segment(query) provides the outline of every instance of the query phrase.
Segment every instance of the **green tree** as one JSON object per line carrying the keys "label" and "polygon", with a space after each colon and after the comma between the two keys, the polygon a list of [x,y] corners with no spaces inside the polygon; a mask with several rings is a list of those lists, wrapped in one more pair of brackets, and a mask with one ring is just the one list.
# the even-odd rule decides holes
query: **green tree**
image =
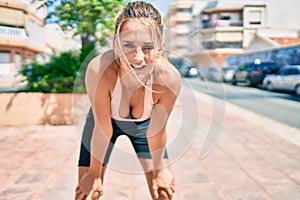
{"label": "green tree", "polygon": [[[23,67],[20,72],[26,79],[27,84],[26,91],[31,92],[56,93],[73,93],[71,92],[80,93],[84,93],[85,91],[84,85],[82,81],[84,75],[79,70],[81,64],[80,59],[78,52],[74,51],[68,51],[70,52],[65,52],[59,55],[53,55],[50,61],[47,63],[39,64],[41,63],[34,62]],[[74,84],[76,77],[77,79],[77,84]]]}
{"label": "green tree", "polygon": [[115,19],[118,12],[124,4],[123,0],[59,0],[61,1],[53,0],[32,0],[35,1],[44,2],[41,6],[47,6],[48,10],[48,14],[47,19],[52,19],[49,21],[59,24],[63,30],[72,29],[76,30],[75,35],[81,35],[82,45],[81,60],[83,60],[90,51],[94,48],[95,42],[99,42],[101,45],[105,45],[106,38],[112,38],[113,34],[114,26]]}
{"label": "green tree", "polygon": [[[47,6],[48,10],[48,14],[46,22],[56,23],[60,25],[63,30],[72,29],[76,31],[74,35],[80,35],[82,40],[82,48],[80,53],[72,51],[63,53],[59,55],[53,55],[50,62],[42,64],[35,62],[23,67],[20,73],[26,77],[27,86],[25,90],[32,92],[59,93],[68,93],[72,92],[79,93],[85,92],[84,84],[85,70],[89,59],[96,55],[97,51],[93,51],[96,42],[99,42],[99,44],[104,45],[107,38],[113,38],[114,24],[117,13],[124,4],[123,0],[46,0],[31,0],[36,3],[40,3],[40,7]],[[95,54],[86,59],[87,56],[91,51]]]}

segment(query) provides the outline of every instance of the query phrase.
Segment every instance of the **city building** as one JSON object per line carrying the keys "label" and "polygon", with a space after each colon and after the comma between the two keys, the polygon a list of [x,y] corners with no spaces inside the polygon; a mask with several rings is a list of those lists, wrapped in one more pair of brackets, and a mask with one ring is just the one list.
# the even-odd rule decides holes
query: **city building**
{"label": "city building", "polygon": [[10,88],[19,84],[16,75],[21,68],[22,65],[30,60],[34,59],[37,54],[48,54],[44,33],[44,18],[46,17],[47,13],[45,8],[36,3],[33,3],[29,0],[0,0],[0,88]]}
{"label": "city building", "polygon": [[[297,0],[288,0],[284,2],[277,0],[268,1],[266,0],[245,0],[241,1],[235,0],[217,0],[211,1],[207,0],[189,1],[184,1],[178,0],[173,3],[167,16],[168,28],[172,30],[173,35],[169,40],[169,48],[174,52],[181,52],[177,55],[184,55],[184,58],[188,59],[193,65],[201,67],[223,67],[225,59],[230,56],[256,50],[291,46],[300,44],[299,35],[300,25],[297,20],[300,18],[300,13],[295,5],[299,4]],[[180,19],[175,18],[184,6],[188,7],[189,19],[179,23]],[[175,39],[182,35],[187,42],[180,42],[184,39]]]}
{"label": "city building", "polygon": [[59,25],[57,24],[51,23],[45,25],[45,37],[46,43],[51,52],[51,54],[57,54],[68,51],[73,50],[77,50],[81,48],[81,42],[80,35],[78,35],[74,37],[74,32],[76,31],[72,30],[73,29],[63,31]]}
{"label": "city building", "polygon": [[[197,38],[200,42],[200,47],[203,51],[193,51],[192,58],[194,64],[200,63],[201,67],[223,67],[224,61],[228,56],[243,53],[252,41],[252,36],[256,31],[258,29],[266,26],[266,0],[246,0],[242,1],[230,0],[221,0],[209,3],[207,7],[194,16],[194,20],[199,21],[198,28],[191,32],[190,37],[194,40]],[[192,49],[198,49],[194,46],[191,46]],[[209,60],[205,57],[211,58]]]}
{"label": "city building", "polygon": [[190,29],[190,25],[193,21],[193,16],[199,10],[206,5],[207,0],[201,0],[203,1],[195,0],[178,0],[171,3],[166,17],[165,34],[164,32],[165,38],[165,43],[166,53],[171,60],[180,60],[180,61],[184,60],[189,63],[190,59],[189,49],[190,43],[189,35],[191,31]]}
{"label": "city building", "polygon": [[0,0],[0,91],[12,91],[20,86],[22,78],[18,73],[22,66],[34,60],[42,62],[47,61],[52,54],[58,54],[67,51],[81,48],[81,42],[80,37],[73,37],[74,30],[62,31],[58,24],[45,24],[44,21],[47,15],[47,9],[39,4],[29,0]]}

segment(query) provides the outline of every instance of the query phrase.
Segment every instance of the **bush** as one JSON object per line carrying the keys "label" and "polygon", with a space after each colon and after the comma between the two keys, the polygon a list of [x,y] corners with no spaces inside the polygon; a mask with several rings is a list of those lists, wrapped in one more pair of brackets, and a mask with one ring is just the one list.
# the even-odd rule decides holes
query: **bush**
{"label": "bush", "polygon": [[[34,62],[23,67],[20,73],[25,77],[27,82],[26,91],[31,92],[56,93],[73,93],[71,92],[80,93],[85,93],[84,80],[85,73],[79,73],[79,69],[81,64],[80,59],[80,54],[74,51],[68,51],[70,52],[65,52],[59,55],[54,55],[48,63],[41,64]],[[74,84],[76,79],[76,84]]]}

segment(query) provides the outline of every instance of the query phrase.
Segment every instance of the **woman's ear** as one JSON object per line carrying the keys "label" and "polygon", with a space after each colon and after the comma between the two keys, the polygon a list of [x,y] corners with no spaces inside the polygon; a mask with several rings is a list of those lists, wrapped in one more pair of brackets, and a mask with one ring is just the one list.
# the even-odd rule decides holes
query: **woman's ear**
{"label": "woman's ear", "polygon": [[117,48],[117,42],[116,38],[114,38],[112,43],[112,47],[114,50],[114,52]]}
{"label": "woman's ear", "polygon": [[160,57],[164,57],[165,55],[165,44],[166,43],[162,42],[160,48],[158,50],[158,56]]}
{"label": "woman's ear", "polygon": [[159,58],[163,56],[164,52],[163,48],[159,48],[157,51],[156,58]]}
{"label": "woman's ear", "polygon": [[115,47],[115,39],[113,39],[111,48],[114,49]]}
{"label": "woman's ear", "polygon": [[114,38],[112,44],[112,48],[116,58],[117,56],[118,58],[118,48],[116,38]]}

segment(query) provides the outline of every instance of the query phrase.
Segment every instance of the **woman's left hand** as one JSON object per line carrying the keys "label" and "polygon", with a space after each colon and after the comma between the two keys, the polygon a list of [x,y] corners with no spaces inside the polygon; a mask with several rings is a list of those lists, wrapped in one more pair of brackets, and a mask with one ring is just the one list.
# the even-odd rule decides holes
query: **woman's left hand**
{"label": "woman's left hand", "polygon": [[100,196],[104,195],[103,194],[102,185],[102,181],[100,177],[97,177],[87,172],[88,173],[84,174],[76,188],[76,193],[75,200],[98,200]]}
{"label": "woman's left hand", "polygon": [[158,191],[162,190],[167,193],[169,199],[172,199],[173,195],[175,191],[175,181],[173,176],[170,170],[165,168],[166,169],[161,169],[154,171],[153,172],[153,180],[152,187],[155,200],[156,199],[158,199],[160,195],[160,192]]}

